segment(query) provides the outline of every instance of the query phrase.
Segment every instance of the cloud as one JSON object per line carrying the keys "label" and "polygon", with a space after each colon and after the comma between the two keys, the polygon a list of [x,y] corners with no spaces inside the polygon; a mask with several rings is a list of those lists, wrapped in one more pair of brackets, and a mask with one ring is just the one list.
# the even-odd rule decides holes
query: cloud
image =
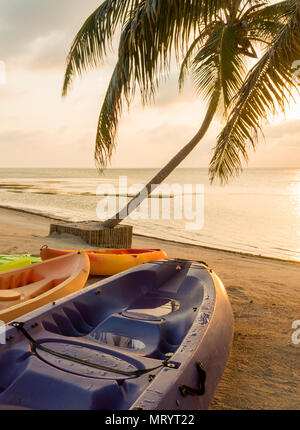
{"label": "cloud", "polygon": [[300,142],[299,138],[300,134],[300,120],[296,120],[292,121],[285,121],[279,124],[267,126],[264,130],[264,139],[261,138],[254,154],[251,149],[249,156],[250,161],[249,164],[250,167],[291,167],[296,168],[300,166]]}
{"label": "cloud", "polygon": [[47,35],[39,37],[33,40],[33,42],[29,44],[27,56],[25,55],[23,59],[24,64],[26,68],[33,69],[36,71],[48,71],[52,69],[62,68],[65,64],[66,59],[65,38],[65,34],[61,32],[54,32]]}
{"label": "cloud", "polygon": [[[27,131],[15,130],[17,131],[8,130],[0,132],[0,147],[1,151],[0,168],[7,167],[23,168],[40,167],[85,167],[94,167],[93,152],[93,142],[90,134],[85,131],[69,139],[68,131],[60,129],[52,132],[41,130]],[[57,139],[57,136],[61,136],[67,134],[67,139]]]}
{"label": "cloud", "polygon": [[1,0],[0,37],[0,50],[2,59],[8,63],[21,64],[33,68],[38,66],[38,68],[52,66],[63,67],[65,59],[72,41],[84,21],[89,15],[100,4],[100,0],[90,0],[86,2],[78,0]]}
{"label": "cloud", "polygon": [[23,144],[34,143],[40,142],[42,137],[44,136],[44,133],[41,131],[23,132],[19,130],[5,130],[0,132],[0,144],[2,148],[6,145],[10,146],[14,144],[23,145]]}
{"label": "cloud", "polygon": [[271,140],[275,143],[283,143],[288,146],[298,146],[300,150],[300,118],[299,120],[289,121],[285,121],[282,123],[274,126],[269,126],[266,131],[265,135],[267,140]]}
{"label": "cloud", "polygon": [[179,67],[174,64],[169,75],[166,79],[162,79],[156,95],[155,102],[155,108],[163,108],[167,106],[169,107],[175,104],[187,102],[191,103],[195,101],[198,97],[194,88],[191,82],[191,80],[187,79],[185,86],[181,92],[179,90],[179,85],[178,81],[180,70],[179,72]]}

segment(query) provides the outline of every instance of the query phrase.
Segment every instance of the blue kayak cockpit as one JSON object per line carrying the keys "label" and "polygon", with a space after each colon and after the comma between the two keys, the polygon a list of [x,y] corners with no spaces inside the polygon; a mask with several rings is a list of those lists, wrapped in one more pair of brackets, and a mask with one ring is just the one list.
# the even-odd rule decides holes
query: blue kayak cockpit
{"label": "blue kayak cockpit", "polygon": [[[164,271],[142,270],[129,273],[123,276],[121,286],[118,280],[107,281],[100,285],[97,300],[94,296],[86,297],[82,300],[76,300],[66,308],[62,307],[59,313],[55,312],[43,322],[43,326],[48,331],[66,336],[77,337],[85,336],[103,344],[129,350],[138,354],[152,358],[163,359],[175,352],[195,319],[196,311],[202,302],[204,290],[200,283],[212,282],[207,269],[203,266],[197,266],[187,273],[190,264],[175,265],[170,262],[165,264]],[[162,268],[157,263],[157,269]]]}

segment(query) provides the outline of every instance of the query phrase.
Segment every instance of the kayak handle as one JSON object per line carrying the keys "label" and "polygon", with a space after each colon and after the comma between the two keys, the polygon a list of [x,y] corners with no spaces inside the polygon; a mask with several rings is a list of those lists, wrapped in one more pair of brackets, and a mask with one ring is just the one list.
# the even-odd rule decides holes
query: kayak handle
{"label": "kayak handle", "polygon": [[75,357],[55,351],[44,346],[37,341],[32,338],[29,333],[25,330],[23,322],[16,322],[11,325],[22,333],[29,342],[31,346],[33,355],[37,355],[36,350],[39,349],[51,355],[80,364],[100,370],[117,374],[127,377],[132,378],[137,378],[154,371],[163,368],[178,369],[178,365],[168,362],[168,360],[163,361],[160,365],[150,369],[137,369],[133,371],[125,371],[112,368],[96,363],[94,363]]}
{"label": "kayak handle", "polygon": [[183,397],[192,396],[201,396],[205,394],[206,371],[205,371],[203,366],[200,361],[196,363],[197,368],[200,378],[200,384],[198,389],[195,389],[191,387],[184,385],[180,385],[179,389]]}

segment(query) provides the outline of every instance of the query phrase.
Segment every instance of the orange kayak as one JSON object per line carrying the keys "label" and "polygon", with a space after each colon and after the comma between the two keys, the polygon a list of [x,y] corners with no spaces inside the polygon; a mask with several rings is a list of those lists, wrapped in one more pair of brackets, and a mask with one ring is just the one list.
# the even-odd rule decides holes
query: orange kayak
{"label": "orange kayak", "polygon": [[153,261],[164,260],[168,258],[166,253],[162,250],[154,249],[117,249],[95,250],[82,250],[78,251],[72,250],[64,250],[52,249],[47,247],[43,247],[40,252],[42,260],[46,260],[71,253],[80,252],[88,255],[90,260],[90,274],[98,276],[111,276],[144,263]]}
{"label": "orange kayak", "polygon": [[46,262],[38,263],[34,265],[7,271],[0,273],[0,320],[6,322],[10,322],[23,315],[51,302],[61,298],[83,288],[89,275],[90,265],[88,255],[79,253],[56,258]]}

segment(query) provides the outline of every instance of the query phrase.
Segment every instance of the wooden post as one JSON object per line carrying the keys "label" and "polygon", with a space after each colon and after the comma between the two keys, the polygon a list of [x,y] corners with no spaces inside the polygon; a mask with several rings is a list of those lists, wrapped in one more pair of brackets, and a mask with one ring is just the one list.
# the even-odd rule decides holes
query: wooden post
{"label": "wooden post", "polygon": [[91,246],[102,248],[112,248],[119,249],[132,247],[132,241],[133,227],[126,225],[119,225],[112,229],[103,228],[98,222],[92,221],[87,222],[69,223],[63,222],[55,223],[50,225],[50,235],[54,233],[59,234],[70,234],[78,236]]}

